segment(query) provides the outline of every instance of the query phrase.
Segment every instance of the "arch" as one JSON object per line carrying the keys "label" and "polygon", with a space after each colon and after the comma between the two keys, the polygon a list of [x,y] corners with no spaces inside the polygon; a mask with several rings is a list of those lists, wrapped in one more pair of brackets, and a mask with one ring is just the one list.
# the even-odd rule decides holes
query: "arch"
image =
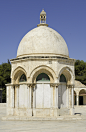
{"label": "arch", "polygon": [[12,76],[13,83],[19,83],[19,80],[22,74],[25,74],[26,78],[27,81],[27,74],[24,68],[23,68],[19,66],[19,67],[16,68],[13,73]]}
{"label": "arch", "polygon": [[62,75],[61,73],[60,80],[58,81],[62,82],[66,82],[66,78],[63,73]]}
{"label": "arch", "polygon": [[38,75],[36,79],[36,83],[38,81],[50,81],[50,79],[48,75],[44,73],[42,73]]}
{"label": "arch", "polygon": [[67,84],[74,84],[74,79],[72,70],[68,67],[64,67],[60,69],[59,72],[59,73],[58,77],[60,81],[60,77],[62,73],[66,78]]}
{"label": "arch", "polygon": [[37,67],[31,72],[29,78],[30,76],[30,82],[36,82],[36,79],[39,74],[44,73],[48,75],[50,79],[50,82],[54,82],[56,78],[56,75],[53,69],[47,66],[43,65]]}
{"label": "arch", "polygon": [[86,90],[85,89],[81,89],[83,90],[80,90],[79,95],[79,105],[86,105]]}
{"label": "arch", "polygon": [[86,94],[86,93],[85,89],[81,89],[79,92],[79,95],[83,95]]}
{"label": "arch", "polygon": [[22,74],[19,79],[19,82],[26,82],[27,80],[25,74]]}

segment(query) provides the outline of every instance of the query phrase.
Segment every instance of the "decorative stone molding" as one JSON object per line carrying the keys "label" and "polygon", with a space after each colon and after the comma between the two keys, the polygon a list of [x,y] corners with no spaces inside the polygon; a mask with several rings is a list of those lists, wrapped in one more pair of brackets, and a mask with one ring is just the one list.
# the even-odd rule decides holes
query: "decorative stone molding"
{"label": "decorative stone molding", "polygon": [[28,87],[32,88],[36,86],[36,84],[27,84]]}
{"label": "decorative stone molding", "polygon": [[74,88],[74,84],[67,84],[67,87],[70,88]]}
{"label": "decorative stone molding", "polygon": [[39,65],[39,66],[32,70],[29,76],[30,78],[30,82],[34,83],[33,82],[35,83],[36,81],[37,76],[42,73],[43,73],[43,72],[49,76],[51,84],[52,83],[53,83],[56,77],[56,73],[55,72],[51,67],[44,65]]}
{"label": "decorative stone molding", "polygon": [[59,84],[60,83],[50,83],[50,87],[54,87],[58,88]]}
{"label": "decorative stone molding", "polygon": [[70,65],[74,65],[75,59],[70,59],[72,60],[68,59],[59,59],[58,62],[62,64]]}
{"label": "decorative stone molding", "polygon": [[[60,57],[60,56],[25,56],[25,57],[15,58],[15,59],[11,59],[10,61],[11,61],[11,63],[15,63],[15,61],[24,61],[25,60],[26,61],[26,60],[32,60],[33,59],[34,60],[35,59],[35,60],[39,60],[42,59],[42,60],[46,60],[49,59],[49,60],[58,60],[58,62],[60,62],[61,63],[64,64],[64,63],[67,64],[68,63],[68,66],[70,63],[73,64],[75,62],[75,59],[67,58],[67,57]],[[63,62],[65,62],[63,63]]]}

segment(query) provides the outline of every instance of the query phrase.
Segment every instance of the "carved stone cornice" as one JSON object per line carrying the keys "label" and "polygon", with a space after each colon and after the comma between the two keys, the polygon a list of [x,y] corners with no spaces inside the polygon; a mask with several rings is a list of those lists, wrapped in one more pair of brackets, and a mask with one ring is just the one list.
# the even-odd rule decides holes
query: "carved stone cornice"
{"label": "carved stone cornice", "polygon": [[58,56],[48,56],[50,55],[43,56],[39,55],[41,56],[30,56],[22,57],[9,60],[12,62],[10,63],[15,63],[17,60],[17,62],[23,60],[21,61],[25,61],[29,59],[29,60],[33,60],[31,59],[36,60],[41,60],[39,59],[46,60],[57,60],[61,63],[65,63],[63,62],[67,63],[65,64],[69,63],[67,64],[71,63],[71,64],[76,60],[74,59],[69,58],[66,56],[62,56],[64,57]]}

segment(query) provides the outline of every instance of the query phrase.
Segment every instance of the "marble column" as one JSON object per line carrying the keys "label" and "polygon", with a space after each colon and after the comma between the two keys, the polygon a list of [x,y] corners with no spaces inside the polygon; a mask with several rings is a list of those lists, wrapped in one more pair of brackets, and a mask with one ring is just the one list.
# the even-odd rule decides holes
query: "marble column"
{"label": "marble column", "polygon": [[53,108],[53,88],[51,84],[50,83],[51,91],[51,108]]}
{"label": "marble column", "polygon": [[58,108],[58,84],[53,84],[49,85],[51,86],[51,107],[54,108]]}
{"label": "marble column", "polygon": [[74,87],[72,85],[72,108],[74,108]]}
{"label": "marble column", "polygon": [[27,84],[27,108],[29,108],[29,86]]}
{"label": "marble column", "polygon": [[14,102],[15,102],[14,99],[14,87],[16,86],[11,86],[11,106],[13,109],[15,105]]}
{"label": "marble column", "polygon": [[58,86],[56,86],[56,106],[58,109]]}
{"label": "marble column", "polygon": [[69,87],[69,108],[73,107],[72,106],[72,89],[73,88]]}
{"label": "marble column", "polygon": [[79,93],[77,93],[76,96],[76,103],[78,107],[79,105]]}
{"label": "marble column", "polygon": [[32,101],[31,99],[32,95],[31,97],[32,93],[32,89],[30,84],[28,85],[29,93],[29,108],[31,108],[31,103]]}
{"label": "marble column", "polygon": [[67,85],[67,108],[69,108],[69,89]]}
{"label": "marble column", "polygon": [[57,114],[57,109],[55,108],[59,107],[57,105],[58,102],[57,101],[57,95],[58,97],[57,92],[58,86],[57,85],[53,83],[54,84],[50,84],[51,88],[51,109],[50,116],[55,116],[56,118]]}
{"label": "marble column", "polygon": [[15,85],[15,108],[18,108],[19,106],[19,85]]}
{"label": "marble column", "polygon": [[56,108],[56,85],[54,84],[52,84],[53,90],[53,94],[52,92],[53,96],[53,108]]}
{"label": "marble column", "polygon": [[33,108],[36,108],[36,85],[33,85]]}
{"label": "marble column", "polygon": [[54,85],[53,90],[53,108],[57,107],[56,106],[56,95],[55,97],[56,93],[56,87]]}

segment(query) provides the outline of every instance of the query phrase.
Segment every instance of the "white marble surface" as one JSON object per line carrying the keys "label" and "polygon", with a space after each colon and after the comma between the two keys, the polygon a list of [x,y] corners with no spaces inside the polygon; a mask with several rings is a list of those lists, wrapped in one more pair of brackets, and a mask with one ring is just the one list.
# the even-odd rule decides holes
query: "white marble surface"
{"label": "white marble surface", "polygon": [[30,54],[35,55],[35,54],[38,55],[42,55],[43,53],[43,55],[47,54],[46,55],[50,54],[57,55],[66,56],[68,57],[69,55],[67,46],[65,41],[60,34],[51,28],[50,28],[46,26],[40,26],[36,28],[35,28],[27,33],[23,38],[20,43],[18,49],[17,53],[17,57],[25,56],[28,55],[32,55]]}

